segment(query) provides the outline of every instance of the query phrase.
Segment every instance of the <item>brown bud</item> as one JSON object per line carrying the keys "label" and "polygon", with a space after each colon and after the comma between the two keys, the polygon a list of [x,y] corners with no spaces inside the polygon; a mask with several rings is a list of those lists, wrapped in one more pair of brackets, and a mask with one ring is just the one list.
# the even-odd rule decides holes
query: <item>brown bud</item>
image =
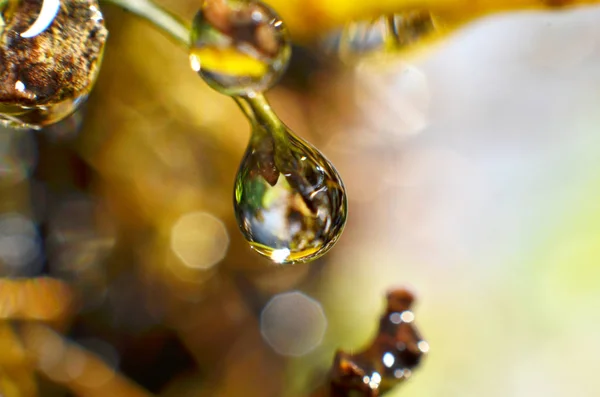
{"label": "brown bud", "polygon": [[358,396],[371,397],[376,397],[409,378],[414,370],[420,363],[423,355],[428,349],[427,343],[423,341],[414,323],[414,314],[409,310],[414,300],[413,294],[404,289],[397,289],[389,292],[387,296],[388,305],[380,320],[380,327],[377,335],[370,345],[362,351],[354,354],[350,354],[340,351],[336,354],[331,374],[331,396],[340,397]]}
{"label": "brown bud", "polygon": [[414,297],[412,293],[405,289],[396,289],[388,292],[387,297],[387,312],[402,312],[410,309],[414,301]]}

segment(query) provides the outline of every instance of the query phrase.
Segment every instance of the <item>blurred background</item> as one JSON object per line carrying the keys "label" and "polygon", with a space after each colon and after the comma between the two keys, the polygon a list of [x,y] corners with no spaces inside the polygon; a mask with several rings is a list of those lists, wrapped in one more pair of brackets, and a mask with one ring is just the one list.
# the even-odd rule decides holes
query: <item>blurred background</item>
{"label": "blurred background", "polygon": [[[388,396],[596,396],[600,350],[600,134],[600,8],[589,7],[559,12],[520,12],[480,19],[415,53],[375,53],[348,64],[322,51],[329,41],[297,46],[286,79],[267,95],[280,117],[299,135],[316,145],[336,166],[346,184],[350,208],[349,221],[341,241],[326,257],[310,265],[275,267],[250,250],[236,227],[232,207],[232,184],[249,135],[249,125],[232,100],[209,89],[189,67],[186,53],[155,30],[116,8],[104,9],[110,36],[100,77],[86,107],[72,118],[43,132],[3,130],[0,139],[0,318],[14,320],[0,323],[0,391],[7,396],[306,396],[323,380],[337,348],[356,352],[374,338],[387,289],[404,285],[417,293],[416,322],[432,349],[413,378]],[[171,0],[168,8],[191,19],[197,8],[197,1]],[[33,351],[35,365],[22,357]],[[51,327],[37,325],[31,319],[50,323]]]}

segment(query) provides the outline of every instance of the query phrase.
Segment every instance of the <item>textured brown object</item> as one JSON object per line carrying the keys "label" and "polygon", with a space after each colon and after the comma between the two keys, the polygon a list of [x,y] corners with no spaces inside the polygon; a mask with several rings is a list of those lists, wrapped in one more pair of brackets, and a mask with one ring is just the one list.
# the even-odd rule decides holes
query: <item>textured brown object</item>
{"label": "textured brown object", "polygon": [[[265,5],[251,2],[247,4],[237,1],[245,6],[238,9],[232,9],[227,0],[214,0],[205,2],[202,9],[203,14],[207,21],[223,34],[236,41],[243,42],[252,46],[252,48],[264,56],[269,57],[276,57],[284,44],[277,40],[278,35],[275,28],[263,20],[257,21],[255,14],[261,15],[265,14]],[[235,5],[236,1],[231,2]]]}
{"label": "textured brown object", "polygon": [[0,113],[13,124],[32,124],[32,126],[41,126],[53,123],[65,117],[75,109],[79,100],[84,99],[91,89],[97,75],[107,34],[97,2],[93,0],[61,0],[58,12],[48,27],[36,36],[30,37],[21,36],[38,20],[44,0],[9,0],[2,10],[3,25],[0,36]]}
{"label": "textured brown object", "polygon": [[413,294],[404,289],[397,289],[389,292],[387,296],[387,305],[385,313],[381,316],[379,330],[377,336],[368,348],[357,354],[350,354],[340,351],[336,354],[332,370],[330,396],[335,397],[359,396],[368,397],[376,397],[410,377],[412,372],[420,363],[422,357],[426,351],[426,343],[422,339],[414,324],[414,316],[411,309],[414,299]]}

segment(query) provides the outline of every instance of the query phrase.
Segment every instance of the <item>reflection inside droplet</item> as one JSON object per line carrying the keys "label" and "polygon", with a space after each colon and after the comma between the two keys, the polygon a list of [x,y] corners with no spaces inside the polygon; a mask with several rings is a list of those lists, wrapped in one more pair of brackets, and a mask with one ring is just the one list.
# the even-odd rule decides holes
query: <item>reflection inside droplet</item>
{"label": "reflection inside droplet", "polygon": [[323,255],[333,246],[340,236],[346,221],[347,207],[345,192],[342,180],[333,166],[324,156],[308,143],[301,140],[286,129],[272,133],[258,126],[253,131],[249,146],[243,159],[236,179],[234,204],[237,220],[243,234],[256,251],[278,263],[289,263],[310,261]]}
{"label": "reflection inside droplet", "polygon": [[193,21],[190,52],[190,61],[192,68],[213,88],[228,95],[242,95],[250,92],[267,90],[280,78],[286,67],[290,56],[289,36],[285,27],[275,12],[263,3],[244,0],[214,0],[205,2]]}

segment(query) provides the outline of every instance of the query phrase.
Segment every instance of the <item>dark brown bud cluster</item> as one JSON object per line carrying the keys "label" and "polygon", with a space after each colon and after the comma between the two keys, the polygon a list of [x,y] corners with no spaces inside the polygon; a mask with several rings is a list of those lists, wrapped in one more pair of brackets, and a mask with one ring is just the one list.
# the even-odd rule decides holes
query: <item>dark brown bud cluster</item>
{"label": "dark brown bud cluster", "polygon": [[331,377],[331,396],[340,397],[356,396],[375,397],[379,396],[411,376],[412,372],[419,364],[424,354],[429,350],[429,346],[421,337],[414,324],[414,313],[410,310],[415,297],[405,289],[399,289],[389,292],[387,298],[387,309],[381,318],[378,334],[370,346],[360,353],[350,354],[341,351],[336,354]]}

